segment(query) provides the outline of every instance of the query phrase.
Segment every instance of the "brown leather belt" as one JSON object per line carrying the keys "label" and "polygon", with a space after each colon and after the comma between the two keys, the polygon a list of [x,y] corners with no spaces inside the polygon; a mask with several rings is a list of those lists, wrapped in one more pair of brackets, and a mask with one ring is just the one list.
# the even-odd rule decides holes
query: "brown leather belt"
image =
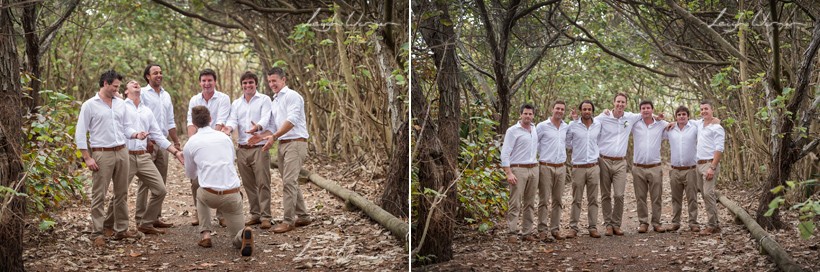
{"label": "brown leather belt", "polygon": [[532,164],[511,164],[510,166],[511,168],[516,167],[528,168],[532,168],[538,166],[537,162]]}
{"label": "brown leather belt", "polygon": [[118,151],[124,148],[126,146],[124,145],[118,145],[120,146],[111,147],[93,148],[91,148],[92,152],[103,151]]}
{"label": "brown leather belt", "polygon": [[596,163],[584,164],[573,165],[573,168],[590,168],[598,165],[597,161]]}
{"label": "brown leather belt", "polygon": [[698,160],[697,164],[698,163],[699,164],[703,164],[711,162],[714,159],[709,159],[705,160]]}
{"label": "brown leather belt", "polygon": [[565,165],[563,164],[556,164],[543,162],[539,162],[539,164],[547,166],[556,167],[561,167]]}
{"label": "brown leather belt", "polygon": [[132,155],[140,155],[149,153],[145,150],[141,150],[137,151],[129,151],[129,154]]}
{"label": "brown leather belt", "polygon": [[262,147],[262,145],[246,145],[238,144],[239,148],[246,149],[252,149],[260,147]]}
{"label": "brown leather belt", "polygon": [[289,139],[279,140],[279,145],[284,144],[295,141],[306,142],[307,142],[307,139],[305,138],[298,138],[294,139]]}
{"label": "brown leather belt", "polygon": [[673,169],[678,170],[688,170],[693,169],[697,166],[695,165],[691,165],[693,166],[672,166]]}
{"label": "brown leather belt", "polygon": [[611,157],[603,155],[600,155],[601,158],[612,160],[624,160],[624,157]]}
{"label": "brown leather belt", "polygon": [[213,190],[213,189],[201,187],[205,190],[213,194],[219,195],[223,195],[236,193],[240,191],[240,187],[235,188],[222,191]]}
{"label": "brown leather belt", "polygon": [[661,165],[661,163],[649,164],[639,164],[635,163],[634,166],[642,168],[651,168],[656,167]]}

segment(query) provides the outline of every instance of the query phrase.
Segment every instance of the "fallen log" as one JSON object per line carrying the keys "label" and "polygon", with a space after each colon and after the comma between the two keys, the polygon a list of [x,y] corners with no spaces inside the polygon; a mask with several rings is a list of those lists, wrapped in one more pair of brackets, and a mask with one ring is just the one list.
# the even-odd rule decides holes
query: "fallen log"
{"label": "fallen log", "polygon": [[[360,209],[371,218],[386,228],[396,237],[403,242],[407,242],[409,229],[408,224],[382,209],[382,208],[353,191],[343,188],[335,182],[327,179],[309,171],[302,169],[300,172],[300,177],[305,177],[318,186],[326,190],[343,199],[347,205],[352,204]],[[278,168],[277,163],[272,161],[270,164],[272,168]]]}
{"label": "fallen log", "polygon": [[733,201],[718,193],[716,194],[720,203],[727,207],[733,214],[743,222],[752,235],[752,236],[760,245],[774,260],[777,265],[779,270],[784,271],[804,271],[804,269],[792,260],[789,254],[758,224],[756,222],[745,210]]}

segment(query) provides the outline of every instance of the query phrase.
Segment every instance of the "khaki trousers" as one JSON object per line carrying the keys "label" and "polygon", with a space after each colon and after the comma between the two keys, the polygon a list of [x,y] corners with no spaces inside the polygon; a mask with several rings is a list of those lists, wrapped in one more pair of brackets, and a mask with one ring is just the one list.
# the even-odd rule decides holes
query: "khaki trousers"
{"label": "khaki trousers", "polygon": [[237,163],[241,180],[248,198],[250,208],[250,212],[252,219],[271,220],[271,186],[270,163],[270,153],[264,150],[260,146],[252,149],[237,148]]}
{"label": "khaki trousers", "polygon": [[[161,210],[163,202],[167,192],[160,175],[153,162],[150,154],[133,155],[129,153],[129,170],[127,180],[128,187],[136,174],[138,178],[138,189],[150,191],[151,197],[146,208],[145,198],[141,203],[139,197],[136,202],[135,221],[138,226],[152,226],[154,221],[156,221]],[[114,223],[113,214],[111,211],[114,203],[110,203],[104,225],[106,228],[110,228]]]}
{"label": "khaki trousers", "polygon": [[521,167],[512,167],[511,170],[518,180],[516,185],[509,184],[510,190],[510,198],[508,206],[509,208],[506,216],[509,233],[514,234],[518,234],[519,215],[522,211],[521,207],[523,202],[523,217],[521,225],[521,230],[523,235],[529,235],[532,231],[535,208],[535,197],[538,187],[538,167],[527,168]]}
{"label": "khaki trousers", "polygon": [[307,142],[297,141],[292,141],[278,146],[278,163],[279,171],[282,177],[283,187],[283,200],[284,218],[283,222],[289,224],[294,224],[296,217],[307,219],[309,218],[302,194],[298,186],[298,178],[303,162],[307,155]]}
{"label": "khaki trousers", "polygon": [[700,164],[697,166],[698,172],[697,176],[698,178],[698,185],[701,189],[702,194],[708,219],[708,226],[715,228],[719,227],[719,223],[717,215],[716,204],[717,198],[715,193],[716,191],[716,183],[720,170],[719,164],[714,172],[714,176],[712,180],[706,180],[705,177],[707,170],[711,167],[711,162],[708,163]]}
{"label": "khaki trousers", "polygon": [[[169,158],[172,157],[167,150],[161,149],[158,145],[154,144],[154,150],[152,155],[154,164],[158,171],[162,179],[163,184],[167,185],[167,177]],[[148,197],[148,192],[151,191],[147,188],[139,187],[137,193],[137,203],[145,203]],[[161,209],[158,214],[158,218],[161,217]]]}
{"label": "khaki trousers", "polygon": [[[192,195],[194,200],[194,204],[196,207],[197,200],[198,190],[200,187],[198,182],[198,178],[196,179],[191,179],[191,187]],[[218,210],[217,209],[216,215],[217,219],[223,218],[223,217],[222,213]],[[197,211],[198,213],[198,208]]]}
{"label": "khaki trousers", "polygon": [[[539,221],[538,226],[538,232],[555,231],[559,230],[562,207],[562,195],[567,174],[566,166],[556,167],[544,165],[539,165],[538,192],[539,199],[538,212]],[[548,216],[548,204],[551,198],[551,209]]]}
{"label": "khaki trousers", "polygon": [[111,209],[113,209],[113,228],[115,232],[127,231],[129,223],[127,201],[129,164],[128,151],[125,147],[117,151],[100,151],[92,152],[91,156],[96,162],[99,167],[99,171],[92,171],[92,193],[91,214],[94,234],[102,234],[104,226],[105,216],[105,198],[108,188],[109,182],[113,184],[113,196]]}
{"label": "khaki trousers", "polygon": [[661,196],[662,192],[662,166],[657,166],[649,168],[645,168],[634,166],[632,171],[634,188],[636,197],[637,209],[638,217],[640,224],[650,224],[647,203],[647,195],[649,195],[651,204],[652,215],[651,220],[651,225],[661,227],[661,222],[662,200]]}
{"label": "khaki trousers", "polygon": [[594,167],[587,168],[572,168],[572,186],[573,200],[571,209],[570,228],[575,230],[579,230],[578,225],[584,193],[584,189],[586,188],[588,215],[588,229],[597,229],[598,197],[598,192],[600,181],[600,167]]}
{"label": "khaki trousers", "polygon": [[612,160],[603,158],[599,158],[600,176],[601,205],[605,226],[620,227],[622,222],[624,203],[624,198],[627,176],[627,165],[625,160]]}
{"label": "khaki trousers", "polygon": [[228,234],[235,234],[232,243],[235,248],[240,248],[242,239],[241,235],[244,227],[244,219],[241,194],[237,193],[218,195],[207,191],[199,187],[197,197],[197,205],[196,203],[198,217],[200,224],[198,229],[200,233],[204,231],[212,231],[212,222],[210,213],[210,209],[215,209],[223,214],[227,227]]}
{"label": "khaki trousers", "polygon": [[676,225],[680,225],[680,221],[682,206],[682,202],[684,191],[686,196],[689,226],[691,227],[698,226],[697,218],[698,214],[697,199],[697,170],[693,168],[694,169],[682,170],[671,169],[669,173],[670,179],[670,184],[672,199],[672,212],[673,214],[672,223]]}

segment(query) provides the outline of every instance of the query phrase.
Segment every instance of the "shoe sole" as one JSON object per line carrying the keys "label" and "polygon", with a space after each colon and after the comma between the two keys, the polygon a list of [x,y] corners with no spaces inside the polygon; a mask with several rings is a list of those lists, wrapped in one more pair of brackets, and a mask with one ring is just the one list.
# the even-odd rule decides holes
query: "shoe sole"
{"label": "shoe sole", "polygon": [[247,228],[243,230],[242,236],[243,238],[242,242],[241,255],[244,256],[251,256],[252,254],[253,249],[252,236],[252,231]]}

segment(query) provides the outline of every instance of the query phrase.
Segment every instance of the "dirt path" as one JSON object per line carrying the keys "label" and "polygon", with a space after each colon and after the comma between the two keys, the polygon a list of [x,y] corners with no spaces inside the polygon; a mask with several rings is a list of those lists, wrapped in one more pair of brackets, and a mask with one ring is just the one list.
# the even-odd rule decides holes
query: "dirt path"
{"label": "dirt path", "polygon": [[[195,209],[190,191],[190,184],[178,162],[174,161],[169,164],[168,194],[163,207],[163,219],[176,225],[165,235],[146,235],[141,239],[128,239],[120,241],[109,241],[105,248],[95,248],[91,246],[89,200],[78,202],[53,216],[58,223],[54,229],[46,232],[38,232],[35,226],[27,226],[24,257],[27,271],[133,271],[156,270],[182,271],[201,270],[236,271],[276,271],[300,269],[317,270],[382,270],[387,271],[406,270],[408,266],[405,246],[387,231],[362,213],[345,211],[343,202],[311,183],[299,185],[315,223],[284,234],[276,234],[254,227],[255,249],[252,257],[241,257],[238,250],[232,248],[225,228],[217,228],[213,248],[202,248],[196,245],[199,238],[197,228],[190,225]],[[362,192],[374,191],[380,182],[376,180],[352,185],[342,181],[359,180],[361,177],[351,177],[351,171],[340,171],[333,165],[323,165],[313,162],[305,168],[310,170],[319,169],[320,174],[341,183],[343,187]],[[278,170],[272,168],[272,213],[275,223],[282,219],[282,185]],[[135,229],[133,218],[136,182],[132,182],[129,192],[130,229]],[[244,202],[245,215],[249,216],[247,202]],[[374,200],[372,193],[364,196]],[[90,185],[85,192],[90,196]]]}
{"label": "dirt path", "polygon": [[[745,227],[733,223],[733,217],[726,208],[718,203],[718,212],[723,233],[702,238],[689,231],[684,224],[678,232],[656,233],[652,231],[642,234],[637,232],[638,224],[632,177],[628,175],[625,197],[624,219],[622,225],[625,236],[603,236],[603,218],[599,211],[598,228],[603,238],[591,238],[586,231],[586,201],[582,206],[581,221],[579,225],[582,229],[578,238],[559,241],[553,243],[535,242],[508,243],[505,235],[500,235],[506,228],[495,230],[495,234],[482,234],[475,230],[465,227],[458,228],[454,244],[454,261],[418,268],[416,270],[444,271],[656,271],[776,271],[775,263],[765,255],[761,255],[758,248]],[[794,229],[774,232],[776,238],[800,265],[815,271],[820,270],[818,245],[820,241],[816,235],[809,240],[802,240]],[[664,179],[663,212],[661,221],[665,224],[671,224],[671,195],[666,168]],[[727,188],[719,188],[724,195],[740,203],[757,203],[753,195]],[[561,227],[562,232],[569,229],[569,207],[571,203],[571,187],[565,186],[563,197],[564,208]],[[700,199],[698,221],[702,225],[707,222],[702,199]],[[689,217],[684,206],[681,221],[685,224]],[[794,218],[783,218],[794,225]],[[745,209],[750,210],[750,204],[745,204]],[[504,222],[502,217],[497,222]]]}

